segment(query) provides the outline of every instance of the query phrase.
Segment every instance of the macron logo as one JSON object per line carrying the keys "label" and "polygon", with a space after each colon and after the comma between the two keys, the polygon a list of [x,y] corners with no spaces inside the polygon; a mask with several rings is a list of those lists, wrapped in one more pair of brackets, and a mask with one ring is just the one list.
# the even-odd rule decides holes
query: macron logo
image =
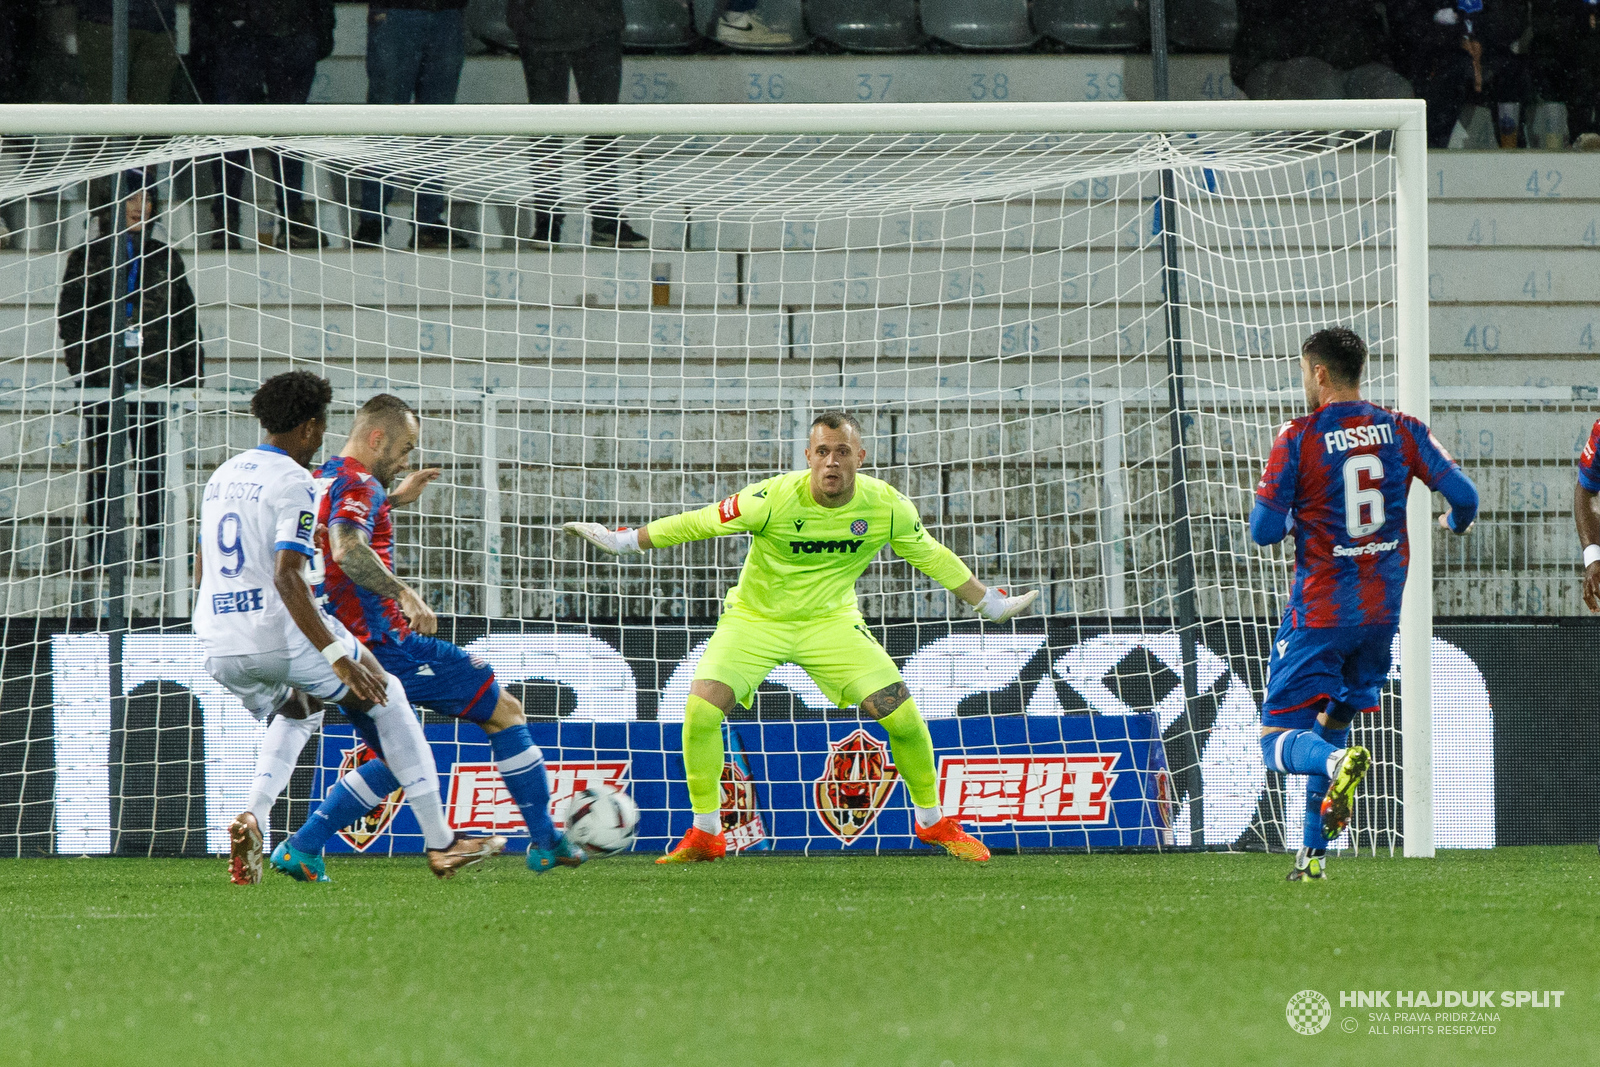
{"label": "macron logo", "polygon": [[435,676],[435,673],[429,665],[425,664],[419,666],[415,673],[418,676],[426,676],[431,677]]}

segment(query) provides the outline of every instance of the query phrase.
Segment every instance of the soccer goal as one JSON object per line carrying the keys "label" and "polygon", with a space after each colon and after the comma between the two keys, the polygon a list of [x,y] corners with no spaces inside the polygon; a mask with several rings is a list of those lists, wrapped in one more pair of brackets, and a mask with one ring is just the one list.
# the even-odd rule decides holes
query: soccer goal
{"label": "soccer goal", "polygon": [[[1293,547],[1255,548],[1246,531],[1252,496],[1277,426],[1303,412],[1298,345],[1314,329],[1347,324],[1371,346],[1367,396],[1426,419],[1429,415],[1424,110],[1420,101],[1283,103],[902,106],[0,109],[0,209],[13,231],[0,257],[0,607],[8,626],[0,742],[0,851],[154,854],[219,852],[248,791],[258,727],[206,674],[189,630],[197,492],[219,461],[259,441],[247,400],[264,377],[293,367],[325,374],[337,390],[326,455],[338,451],[353,408],[378,391],[398,394],[422,413],[421,463],[445,471],[415,506],[396,509],[396,572],[426,592],[448,636],[488,660],[529,711],[561,799],[590,780],[624,783],[643,809],[640,847],[664,848],[689,821],[678,735],[691,674],[746,549],[738,536],[619,561],[595,561],[560,530],[571,519],[637,526],[799,466],[812,417],[843,408],[865,427],[866,471],[893,483],[986,584],[1043,591],[1036,615],[987,629],[942,589],[886,553],[860,581],[861,608],[931,722],[944,807],[1000,848],[1276,848],[1298,840],[1301,799],[1263,767],[1256,739],[1268,646],[1287,599]],[[880,733],[791,667],[779,667],[727,728],[723,823],[739,849],[909,848],[911,812]],[[1378,758],[1342,847],[1428,856],[1457,829],[1431,809],[1431,510],[1419,487],[1411,512],[1411,566],[1392,694],[1355,731]],[[477,729],[428,713],[452,820],[463,830],[520,826]],[[333,710],[273,827],[280,831],[361,753]],[[339,846],[372,852],[421,850],[410,815],[390,803]]]}

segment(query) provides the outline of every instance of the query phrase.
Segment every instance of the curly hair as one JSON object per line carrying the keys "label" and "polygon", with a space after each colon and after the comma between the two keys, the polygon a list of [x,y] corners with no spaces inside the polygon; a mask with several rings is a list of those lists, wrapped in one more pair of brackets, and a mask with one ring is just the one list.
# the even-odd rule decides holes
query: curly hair
{"label": "curly hair", "polygon": [[262,384],[252,398],[251,410],[268,434],[286,433],[314,418],[324,417],[333,393],[331,385],[324,379],[306,371],[292,371],[271,377]]}

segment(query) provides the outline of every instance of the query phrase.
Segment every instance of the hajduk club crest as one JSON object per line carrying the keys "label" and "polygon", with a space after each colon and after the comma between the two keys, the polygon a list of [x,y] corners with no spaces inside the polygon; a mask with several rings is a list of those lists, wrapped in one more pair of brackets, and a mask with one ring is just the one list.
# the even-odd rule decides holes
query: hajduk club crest
{"label": "hajduk club crest", "polygon": [[848,846],[874,822],[898,780],[898,772],[890,760],[887,744],[875,738],[861,728],[849,735],[831,743],[823,776],[815,780],[813,793],[816,810],[827,829]]}
{"label": "hajduk club crest", "polygon": [[[363,815],[353,824],[338,831],[338,836],[357,851],[364,851],[389,828],[399,810],[404,798],[403,789],[398,788],[381,800],[380,804]],[[376,753],[363,743],[359,741],[353,748],[344,750],[338,773],[339,778],[355,771],[364,763],[377,758]]]}

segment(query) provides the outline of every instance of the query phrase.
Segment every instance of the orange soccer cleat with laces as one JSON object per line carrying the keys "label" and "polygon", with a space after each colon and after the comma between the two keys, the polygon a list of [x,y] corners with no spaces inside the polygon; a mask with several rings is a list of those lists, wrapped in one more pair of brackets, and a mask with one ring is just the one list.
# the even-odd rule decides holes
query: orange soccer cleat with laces
{"label": "orange soccer cleat with laces", "polygon": [[957,858],[974,862],[988,862],[991,853],[983,843],[965,831],[953,817],[945,817],[930,827],[917,826],[916,833],[919,840],[927,844],[941,847],[948,853]]}

